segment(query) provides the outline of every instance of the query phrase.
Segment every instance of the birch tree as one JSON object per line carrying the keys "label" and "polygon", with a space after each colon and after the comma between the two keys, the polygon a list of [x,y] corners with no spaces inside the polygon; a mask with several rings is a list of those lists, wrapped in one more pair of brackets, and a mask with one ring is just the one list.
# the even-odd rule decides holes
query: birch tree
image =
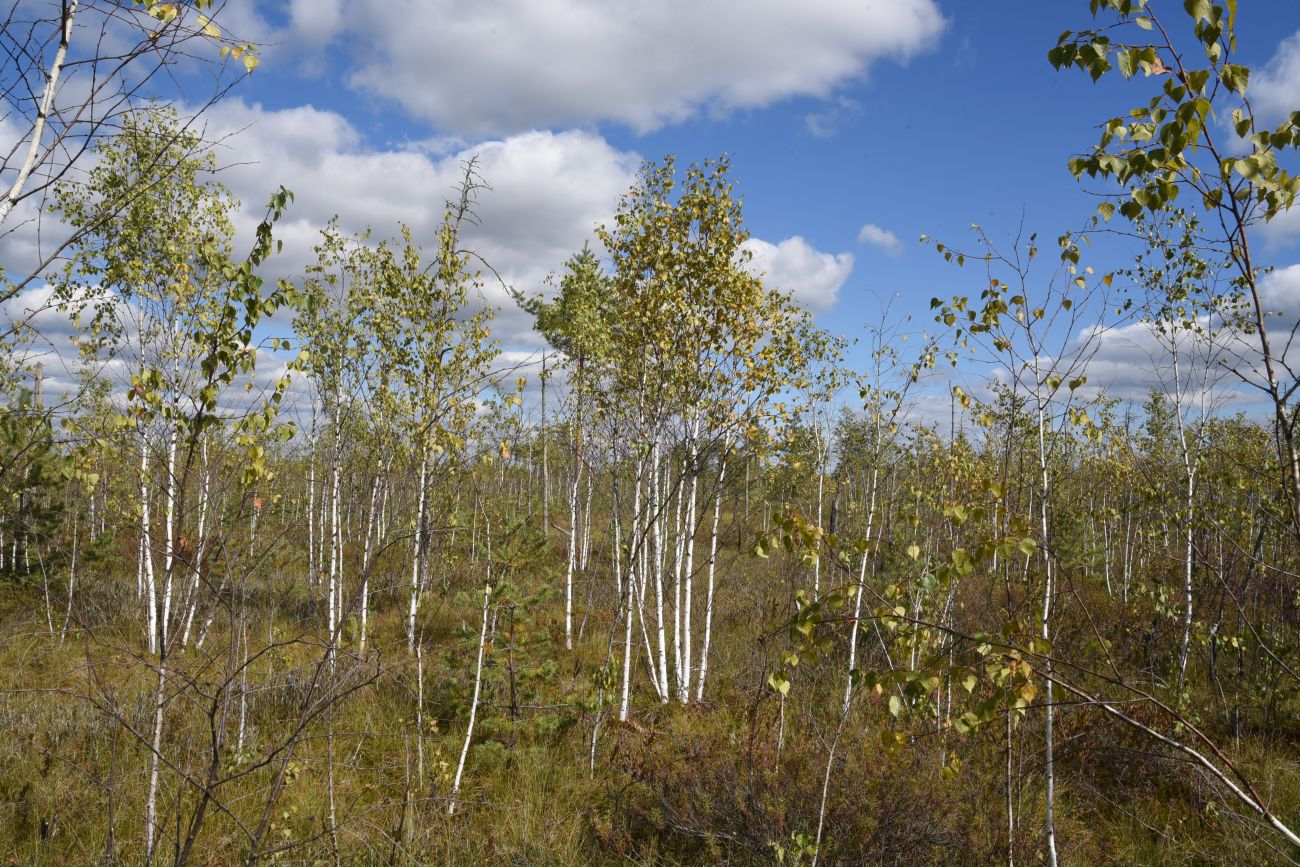
{"label": "birch tree", "polygon": [[515,301],[535,317],[535,327],[565,359],[572,403],[573,466],[569,494],[569,520],[565,580],[565,649],[573,648],[573,603],[574,577],[580,558],[579,496],[587,457],[586,445],[593,392],[598,386],[602,371],[613,361],[608,358],[611,305],[609,282],[593,252],[585,244],[583,249],[566,261],[554,300],[548,301],[542,294],[531,298],[518,294]]}
{"label": "birch tree", "polygon": [[[1291,210],[1300,188],[1294,164],[1300,145],[1300,101],[1274,125],[1254,111],[1248,95],[1250,69],[1238,62],[1236,1],[1187,0],[1181,11],[1149,0],[1099,0],[1090,5],[1097,27],[1063,32],[1047,57],[1055,69],[1078,69],[1096,81],[1109,74],[1147,81],[1150,97],[1127,114],[1103,121],[1099,143],[1068,162],[1074,177],[1104,180],[1097,214],[1108,221],[1118,212],[1126,220],[1138,220],[1145,213],[1171,212],[1180,193],[1187,193],[1184,207],[1205,213],[1206,236],[1200,240],[1230,264],[1233,323],[1254,349],[1251,357],[1234,366],[1235,373],[1268,401],[1275,424],[1281,469],[1278,480],[1291,504],[1293,530],[1300,539],[1300,443],[1297,438],[1300,380],[1287,357],[1288,338],[1269,322],[1271,312],[1260,286],[1259,227]],[[1231,121],[1229,130],[1214,118]]]}
{"label": "birch tree", "polygon": [[[679,182],[674,158],[644,166],[639,181],[623,199],[613,224],[597,231],[612,261],[610,355],[616,361],[601,399],[604,411],[616,414],[635,459],[627,579],[635,606],[627,606],[628,617],[645,610],[653,593],[653,622],[642,621],[656,695],[665,703],[673,693],[682,704],[701,699],[707,674],[714,602],[717,544],[727,463],[732,447],[744,433],[771,413],[782,390],[806,387],[813,360],[831,353],[833,343],[813,327],[810,318],[778,289],[768,289],[751,267],[741,208],[726,158],[689,166]],[[713,506],[707,553],[702,559],[705,582],[703,625],[695,621],[698,533],[703,521],[699,494],[706,459],[717,463],[705,494]],[[672,656],[668,645],[669,589],[672,601]],[[631,675],[628,663],[624,672],[625,687]]]}
{"label": "birch tree", "polygon": [[[194,525],[185,494],[200,444],[209,429],[224,429],[248,459],[245,482],[265,473],[265,444],[287,429],[274,425],[288,376],[281,376],[255,400],[230,401],[229,387],[240,381],[252,388],[260,339],[254,335],[260,322],[288,299],[280,289],[265,290],[256,270],[272,252],[271,224],[287,204],[290,195],[282,190],[271,198],[267,219],[258,228],[252,250],[242,262],[233,255],[232,198],[209,177],[215,161],[196,136],[177,130],[175,114],[154,110],[129,117],[122,134],[99,147],[99,160],[84,186],[60,188],[56,207],[72,225],[91,223],[57,282],[57,295],[86,328],[79,341],[86,363],[114,364],[122,373],[127,410],[117,421],[140,435],[140,552],[145,574],[146,643],[156,671],[146,812],[146,862],[152,859],[160,827],[157,813],[171,650],[177,645],[178,610],[173,603],[178,577],[198,568],[196,562],[179,551],[178,539]],[[99,203],[128,189],[148,189],[109,223],[96,216]],[[159,453],[164,494],[161,510],[153,509],[152,453]]]}

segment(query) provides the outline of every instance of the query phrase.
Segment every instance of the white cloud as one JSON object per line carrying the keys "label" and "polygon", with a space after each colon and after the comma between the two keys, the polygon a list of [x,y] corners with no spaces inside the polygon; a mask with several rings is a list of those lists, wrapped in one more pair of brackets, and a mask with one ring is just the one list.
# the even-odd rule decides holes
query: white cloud
{"label": "white cloud", "polygon": [[[1266,381],[1257,337],[1225,328],[1219,316],[1202,315],[1199,323],[1208,330],[1203,333],[1176,332],[1182,392],[1187,405],[1213,410],[1225,407],[1258,407],[1264,393],[1240,381],[1242,376],[1257,385]],[[1097,352],[1087,363],[1088,396],[1103,391],[1108,395],[1140,403],[1152,388],[1174,393],[1173,351],[1168,336],[1160,337],[1147,322],[1133,322],[1096,334]],[[1292,370],[1300,370],[1300,346],[1293,340],[1293,330],[1300,321],[1300,263],[1269,272],[1260,282],[1260,298],[1268,314],[1267,323],[1273,353]]]}
{"label": "white cloud", "polygon": [[[453,197],[467,159],[478,156],[477,172],[490,187],[478,193],[477,224],[466,228],[464,242],[515,288],[530,292],[593,236],[593,225],[611,219],[619,197],[629,188],[642,161],[638,154],[617,150],[596,134],[581,131],[531,132],[449,150],[445,141],[371,149],[363,146],[358,130],[339,114],[310,106],[274,111],[229,100],[207,114],[209,137],[225,136],[220,160],[229,164],[220,177],[244,203],[240,230],[251,233],[267,197],[281,183],[296,195],[276,233],[285,242],[284,252],[270,263],[280,277],[300,274],[308,262],[320,228],[336,213],[348,232],[371,227],[379,238],[395,235],[399,221],[410,226],[415,238],[431,248],[448,199]],[[495,329],[504,341],[530,341],[529,323],[487,269],[483,296],[487,303],[504,308]]]}
{"label": "white cloud", "polygon": [[[432,249],[447,200],[455,196],[466,159],[478,156],[478,172],[491,189],[481,190],[475,210],[479,221],[464,231],[464,242],[515,288],[531,292],[586,241],[594,240],[593,225],[611,220],[620,195],[628,190],[642,161],[637,154],[615,149],[598,135],[582,131],[532,132],[470,145],[441,139],[376,148],[366,147],[357,128],[338,113],[309,106],[273,111],[232,98],[215,106],[201,118],[207,140],[218,142],[219,178],[242,203],[235,222],[246,246],[272,192],[282,184],[296,195],[274,232],[285,248],[268,262],[268,277],[299,277],[310,260],[321,228],[337,213],[345,230],[353,233],[371,227],[378,238],[396,235],[399,222],[409,225],[416,240]],[[17,209],[0,229],[0,264],[11,276],[25,275],[37,259],[40,236],[45,254],[68,234],[48,215],[42,232],[34,199]],[[486,268],[483,301],[503,308],[494,329],[502,340],[532,342],[529,318],[521,312]],[[0,123],[0,144],[8,137]]]}
{"label": "white cloud", "polygon": [[874,224],[868,223],[861,227],[856,240],[861,244],[867,244],[877,248],[892,258],[896,258],[902,255],[904,248],[902,241],[891,231]]}
{"label": "white cloud", "polygon": [[1259,226],[1258,230],[1266,241],[1269,248],[1273,249],[1286,246],[1300,239],[1300,203],[1287,210],[1268,222]]}
{"label": "white cloud", "polygon": [[[1280,41],[1274,54],[1267,63],[1252,70],[1247,94],[1253,111],[1261,126],[1272,126],[1280,123],[1293,112],[1300,111],[1300,30]],[[1300,207],[1294,207],[1256,229],[1271,248],[1284,247],[1300,239]],[[1250,153],[1252,146],[1248,138],[1238,137],[1233,129],[1229,112],[1219,113],[1218,122],[1222,130],[1221,144],[1232,156],[1244,156]]]}
{"label": "white cloud", "polygon": [[753,237],[742,245],[752,253],[751,267],[754,272],[763,275],[766,285],[792,294],[795,299],[810,310],[821,311],[831,308],[838,299],[838,291],[847,279],[854,265],[854,255],[848,252],[835,254],[818,251],[800,236],[793,236],[775,244]]}
{"label": "white cloud", "polygon": [[1249,85],[1248,93],[1253,109],[1270,123],[1279,121],[1292,112],[1300,110],[1300,30],[1282,41],[1274,55],[1263,67],[1255,70]]}
{"label": "white cloud", "polygon": [[483,136],[611,119],[645,132],[704,111],[722,112],[759,107],[793,96],[829,97],[837,86],[866,75],[874,63],[885,58],[904,60],[934,45],[945,24],[934,0],[810,0],[796,5],[782,0],[658,0],[483,0],[477,3],[426,0],[330,0],[323,15],[316,15],[316,5],[294,0],[288,33],[276,36],[288,46],[307,50],[338,40],[343,50],[326,49],[334,58],[351,57],[348,79],[353,86],[396,102],[411,115],[429,121],[441,130]]}
{"label": "white cloud", "polygon": [[[51,239],[42,237],[41,227],[40,196],[33,196],[20,201],[0,226],[0,268],[5,268],[10,280],[24,279],[39,260],[43,247],[47,253]],[[30,131],[8,116],[0,116],[0,189],[7,191],[16,178],[18,158],[10,159],[5,155],[21,156],[25,151],[21,146]],[[29,182],[29,190],[31,183],[39,182],[39,178]],[[63,241],[62,235],[52,240]]]}
{"label": "white cloud", "polygon": [[[249,128],[228,141],[230,167],[222,178],[245,201],[245,228],[251,230],[266,195],[280,183],[295,192],[295,200],[276,236],[285,239],[285,251],[275,268],[298,275],[309,260],[320,226],[338,212],[345,228],[355,231],[370,225],[380,237],[394,233],[399,220],[411,226],[414,236],[431,244],[446,201],[461,178],[463,161],[476,154],[479,174],[492,189],[481,191],[476,211],[479,221],[465,230],[466,245],[484,258],[512,287],[528,292],[540,289],[547,274],[558,270],[569,256],[594,238],[593,225],[612,220],[619,197],[628,190],[642,161],[638,154],[613,149],[601,136],[582,131],[526,133],[449,150],[442,141],[429,148],[404,146],[372,151],[363,146],[358,131],[338,114],[310,107],[273,111],[230,101],[209,114],[210,133]],[[812,311],[832,307],[855,262],[852,253],[821,253],[797,235],[774,244],[757,238],[747,242],[757,271],[766,272],[768,283],[792,294]],[[503,308],[493,331],[508,345],[536,345],[529,318],[516,307],[490,273],[484,287],[485,302]]]}
{"label": "white cloud", "polygon": [[841,96],[831,101],[820,110],[806,114],[804,118],[805,131],[815,138],[827,139],[833,137],[838,131],[842,123],[861,114],[861,105],[857,101],[847,97]]}
{"label": "white cloud", "polygon": [[[270,193],[282,184],[296,195],[274,233],[285,248],[268,262],[267,277],[299,277],[310,260],[321,229],[336,213],[349,233],[372,227],[376,238],[394,236],[401,221],[411,227],[414,238],[431,251],[447,200],[455,195],[465,160],[478,156],[478,172],[490,188],[479,192],[476,224],[465,228],[464,244],[478,254],[512,287],[529,293],[542,288],[545,277],[594,236],[594,224],[611,221],[619,198],[634,182],[641,156],[615,148],[592,131],[529,132],[470,145],[441,139],[374,148],[367,145],[357,128],[338,113],[310,106],[276,110],[229,99],[203,115],[207,138],[218,142],[219,178],[243,203],[235,221],[246,246]],[[767,272],[770,284],[785,290],[814,311],[830,308],[854,264],[852,253],[824,254],[797,235],[775,244],[752,238],[756,269]],[[501,308],[492,331],[505,345],[519,348],[540,345],[528,316],[518,309],[499,282],[486,268],[481,302]],[[23,231],[0,241],[0,264],[22,256],[32,234]],[[285,311],[275,321],[286,326]]]}
{"label": "white cloud", "polygon": [[1300,264],[1293,264],[1288,266],[1280,267],[1263,276],[1259,282],[1260,298],[1263,306],[1269,315],[1266,322],[1271,332],[1288,331],[1300,322]]}

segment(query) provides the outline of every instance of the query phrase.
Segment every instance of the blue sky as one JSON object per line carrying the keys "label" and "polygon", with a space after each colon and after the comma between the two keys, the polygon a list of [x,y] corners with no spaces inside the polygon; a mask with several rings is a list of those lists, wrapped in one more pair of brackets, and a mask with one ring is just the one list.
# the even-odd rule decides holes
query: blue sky
{"label": "blue sky", "polygon": [[[1090,82],[1079,73],[1055,73],[1044,56],[1062,30],[1088,27],[1087,0],[981,3],[964,0],[730,0],[291,0],[284,2],[229,1],[220,19],[229,33],[270,40],[258,69],[206,117],[230,169],[222,177],[246,203],[245,227],[274,186],[286,184],[298,197],[281,233],[288,247],[279,267],[290,275],[304,263],[316,231],[331,214],[340,214],[345,227],[392,234],[400,219],[430,238],[462,158],[478,153],[487,183],[472,243],[519,288],[532,290],[589,236],[593,221],[608,219],[641,159],[674,153],[682,163],[730,153],[758,258],[773,282],[805,301],[826,328],[850,338],[880,317],[880,298],[900,296],[894,311],[925,317],[930,297],[977,289],[976,277],[958,272],[916,241],[921,233],[959,244],[971,241],[970,223],[979,222],[997,239],[1024,226],[1049,238],[1083,223],[1095,205],[1066,171],[1066,159],[1095,141],[1097,123],[1145,100],[1146,83]],[[1240,0],[1240,56],[1274,100],[1300,105],[1300,5],[1292,0]],[[1284,269],[1300,261],[1300,218],[1263,232],[1266,263]],[[506,309],[498,327],[504,343],[523,352],[536,343],[522,314]],[[1127,253],[1112,246],[1099,253],[1098,270],[1127,263]],[[1184,16],[1175,0],[1153,0],[1179,26]],[[1281,290],[1300,298],[1300,267]],[[487,287],[486,303],[506,304],[500,288]],[[13,259],[21,239],[9,238],[0,253]]]}

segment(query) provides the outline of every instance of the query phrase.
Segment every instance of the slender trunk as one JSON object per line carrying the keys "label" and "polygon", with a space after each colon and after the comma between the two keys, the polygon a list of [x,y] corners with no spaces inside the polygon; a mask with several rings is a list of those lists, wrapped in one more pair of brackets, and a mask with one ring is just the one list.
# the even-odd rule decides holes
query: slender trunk
{"label": "slender trunk", "polygon": [[690,486],[686,510],[683,606],[682,622],[683,638],[683,668],[679,700],[684,704],[689,701],[689,692],[693,677],[692,618],[694,555],[696,523],[696,510],[698,483],[698,448],[696,434],[699,422],[696,422],[696,429],[692,431],[689,462]]}
{"label": "slender trunk", "polygon": [[1103,494],[1101,519],[1102,523],[1103,567],[1103,573],[1108,597],[1113,595],[1111,576],[1111,564],[1112,560],[1111,543],[1111,523],[1107,497]]}
{"label": "slender trunk", "polygon": [[159,788],[165,700],[165,689],[167,672],[165,650],[159,654],[158,677],[154,694],[153,711],[153,720],[148,784],[145,809],[146,814],[145,829],[146,834],[145,857],[145,865],[151,864],[155,854],[155,847],[161,836],[162,829],[158,820],[157,804]]}
{"label": "slender trunk", "polygon": [[[1045,435],[1046,420],[1041,401],[1038,407],[1038,453],[1041,485],[1039,503],[1040,528],[1043,540],[1043,557],[1045,576],[1044,596],[1041,619],[1041,638],[1051,646],[1050,621],[1054,591],[1053,580],[1053,559],[1048,514],[1049,481]],[[1056,867],[1058,861],[1054,819],[1055,803],[1054,714],[1052,668],[1052,658],[1049,654],[1045,661],[1045,761],[1044,765],[1045,787],[1045,826],[1048,861],[1049,867]]]}
{"label": "slender trunk", "polygon": [[878,482],[878,465],[872,469],[870,490],[868,500],[868,508],[866,538],[867,550],[863,552],[858,583],[854,597],[854,610],[851,628],[848,658],[848,675],[843,702],[846,713],[852,695],[853,679],[852,672],[856,666],[857,647],[862,604],[865,588],[866,569],[874,531],[874,521]]}
{"label": "slender trunk", "polygon": [[582,472],[581,445],[576,449],[573,481],[570,490],[570,521],[565,581],[565,650],[573,650],[573,587],[575,567],[578,559],[579,532],[578,521],[579,492]]}
{"label": "slender trunk", "polygon": [[[466,734],[449,796],[448,815],[454,815],[465,764],[471,743],[481,688],[484,651],[488,632],[488,622],[492,588],[492,583],[490,578],[485,582],[482,612],[482,622],[477,654],[474,688]],[[489,558],[488,567],[490,576],[491,562]]]}
{"label": "slender trunk", "polygon": [[372,482],[368,513],[362,565],[362,581],[360,605],[360,628],[358,644],[359,651],[365,653],[368,631],[368,619],[371,560],[376,544],[374,537],[381,474],[377,474]]}
{"label": "slender trunk", "polygon": [[1007,820],[1007,861],[1008,867],[1014,867],[1015,833],[1015,817],[1013,791],[1013,719],[1012,712],[1008,709],[1005,714],[1006,752],[1005,773],[1005,808]]}
{"label": "slender trunk", "polygon": [[328,629],[331,661],[336,653],[340,612],[337,604],[338,592],[342,582],[342,542],[339,510],[341,466],[342,459],[340,438],[341,425],[336,415],[335,430],[335,438],[332,461],[330,486],[331,486],[329,515],[330,519],[330,555],[327,592],[328,596]]}
{"label": "slender trunk", "polygon": [[1177,347],[1175,345],[1172,356],[1175,384],[1175,416],[1185,477],[1184,520],[1184,609],[1183,628],[1179,651],[1179,684],[1184,680],[1187,665],[1193,616],[1193,544],[1194,504],[1196,469],[1183,416],[1182,393]]}
{"label": "slender trunk", "polygon": [[327,751],[326,755],[327,777],[328,830],[332,859],[336,867],[340,864],[338,836],[338,827],[336,797],[334,751],[334,733],[333,706],[331,706],[327,715],[326,741]]}
{"label": "slender trunk", "polygon": [[674,546],[673,569],[673,623],[674,669],[678,693],[681,694],[687,687],[683,680],[684,673],[681,598],[682,570],[684,555],[685,536],[683,530],[682,512],[685,493],[686,465],[684,461],[676,485],[673,532]]}
{"label": "slender trunk", "polygon": [[178,434],[178,429],[174,425],[169,436],[167,473],[166,514],[164,568],[164,586],[161,615],[159,621],[159,647],[164,646],[167,642],[170,620],[175,562],[175,535],[177,490],[176,457]]}
{"label": "slender trunk", "polygon": [[582,551],[579,569],[585,574],[588,568],[591,545],[591,524],[590,520],[594,486],[592,470],[588,467],[584,514],[582,524]]}
{"label": "slender trunk", "polygon": [[242,753],[245,740],[247,716],[247,675],[249,663],[247,613],[241,601],[240,616],[240,621],[238,625],[238,635],[241,651],[238,722],[236,741],[236,751]]}
{"label": "slender trunk", "polygon": [[543,534],[545,538],[549,538],[550,533],[549,512],[549,468],[547,444],[547,407],[546,403],[547,387],[547,355],[543,352],[542,361],[542,371],[540,379],[540,389],[541,393],[540,404],[540,437],[542,456],[542,494],[541,498],[542,512]]}
{"label": "slender trunk", "polygon": [[[620,701],[619,722],[626,722],[629,716],[630,700],[630,687],[632,675],[632,662],[631,658],[634,611],[633,605],[636,582],[635,551],[629,550],[627,574],[623,578],[621,593],[625,624],[625,630],[623,652],[623,672]],[[641,468],[638,462],[637,475],[634,486],[633,523],[635,529],[635,518],[640,508],[640,480]],[[614,511],[616,551],[621,551],[621,524],[617,509]],[[620,576],[620,570],[616,570],[616,577]]]}
{"label": "slender trunk", "polygon": [[147,436],[142,429],[141,436],[141,464],[140,487],[141,509],[141,562],[144,575],[144,596],[147,607],[147,646],[151,655],[159,651],[158,637],[158,619],[157,592],[152,552],[149,471],[149,446]]}
{"label": "slender trunk", "polygon": [[[816,456],[818,464],[818,477],[816,507],[816,524],[818,528],[822,528],[823,516],[825,466],[825,455],[826,447],[821,435],[821,430],[814,411],[814,433],[816,444]],[[813,598],[815,602],[820,594],[820,557],[814,561],[814,575]]]}
{"label": "slender trunk", "polygon": [[72,527],[72,544],[69,569],[69,580],[67,594],[65,617],[60,633],[60,646],[65,641],[71,619],[75,587],[79,537],[78,532],[78,513],[74,511]]}
{"label": "slender trunk", "polygon": [[47,75],[26,155],[10,188],[0,200],[0,225],[4,222],[22,196],[26,184],[37,164],[46,124],[52,110],[60,76],[67,56],[75,18],[79,4],[78,0],[64,0],[60,18],[60,41]]}
{"label": "slender trunk", "polygon": [[422,566],[425,560],[426,530],[428,451],[426,447],[421,453],[415,542],[412,555],[411,578],[411,587],[407,618],[407,635],[409,652],[415,654],[415,627],[423,581]]}
{"label": "slender trunk", "polygon": [[309,463],[307,484],[308,490],[307,520],[308,532],[308,573],[309,583],[314,585],[319,580],[319,568],[316,557],[316,545],[315,518],[316,512],[315,497],[316,493],[315,472],[316,461],[315,450],[313,446]]}
{"label": "slender trunk", "polygon": [[181,642],[182,647],[188,646],[195,612],[197,608],[200,588],[202,563],[207,544],[208,515],[211,493],[211,473],[208,441],[204,439],[201,449],[203,468],[203,475],[200,486],[199,510],[197,536],[191,569],[191,583],[187,600]]}
{"label": "slender trunk", "polygon": [[715,572],[717,556],[720,516],[727,465],[726,460],[727,445],[724,445],[714,501],[714,512],[710,537],[710,550],[707,571],[707,579],[704,632],[697,677],[696,694],[696,702],[702,702],[708,671],[714,608]]}
{"label": "slender trunk", "polygon": [[416,642],[417,693],[416,700],[416,735],[417,757],[417,789],[422,789],[424,777],[424,756],[423,743],[424,721],[423,713],[424,691],[423,639]]}
{"label": "slender trunk", "polygon": [[660,508],[662,499],[661,480],[660,439],[657,434],[653,450],[652,493],[649,512],[653,530],[653,567],[656,610],[657,654],[658,663],[656,674],[661,700],[666,703],[670,698],[666,637],[665,598],[663,583],[663,534],[662,529],[664,510]]}

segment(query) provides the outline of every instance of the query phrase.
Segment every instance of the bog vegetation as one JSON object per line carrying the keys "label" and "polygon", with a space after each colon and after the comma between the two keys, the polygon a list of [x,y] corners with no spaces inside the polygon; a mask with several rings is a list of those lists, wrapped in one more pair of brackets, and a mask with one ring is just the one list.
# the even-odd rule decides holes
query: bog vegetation
{"label": "bog vegetation", "polygon": [[[1294,863],[1300,855],[1300,449],[1291,318],[1273,316],[1252,245],[1257,226],[1292,207],[1300,111],[1269,126],[1250,111],[1247,69],[1235,63],[1235,3],[1092,0],[1092,28],[1065,33],[1048,57],[1058,70],[1129,79],[1134,98],[1069,167],[1102,198],[1097,217],[1081,232],[931,245],[952,264],[953,294],[934,299],[923,323],[882,315],[860,332],[862,369],[785,294],[747,268],[744,220],[728,160],[647,163],[593,248],[574,252],[543,295],[517,295],[547,347],[529,375],[505,365],[478,290],[494,273],[461,239],[483,180],[471,161],[434,237],[387,226],[359,238],[326,226],[309,269],[290,281],[264,278],[292,192],[275,191],[248,250],[235,239],[233,199],[214,177],[215,158],[190,121],[132,99],[138,77],[183,51],[253,71],[256,47],[226,40],[204,3],[133,2],[114,25],[141,27],[135,52],[107,59],[96,122],[45,115],[84,7],[64,2],[32,63],[5,80],[35,82],[29,148],[14,151],[1,218],[32,195],[68,230],[58,255],[31,275],[5,274],[6,301],[41,279],[75,327],[81,382],[74,396],[41,394],[41,373],[23,361],[39,334],[30,318],[6,323],[0,446],[0,860],[27,863],[781,863]],[[1088,385],[1089,363],[1109,329],[1141,325],[1158,339],[1163,386],[1134,407]],[[1135,253],[1118,271],[1089,264],[1087,238],[1097,230],[1123,233]],[[1215,401],[1243,390],[1265,411],[1230,414]]]}

